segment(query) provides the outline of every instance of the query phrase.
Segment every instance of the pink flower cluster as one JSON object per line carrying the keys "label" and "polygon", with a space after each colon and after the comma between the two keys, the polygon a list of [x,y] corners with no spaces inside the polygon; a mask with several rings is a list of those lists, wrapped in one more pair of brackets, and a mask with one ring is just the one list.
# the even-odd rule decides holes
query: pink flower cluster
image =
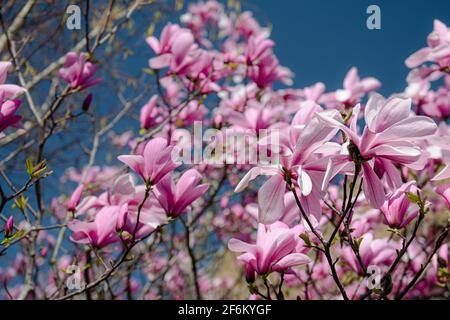
{"label": "pink flower cluster", "polygon": [[[390,299],[443,297],[448,287],[448,213],[450,209],[450,129],[447,123],[450,115],[450,31],[442,22],[436,20],[434,32],[428,37],[428,46],[405,60],[411,70],[404,92],[384,98],[377,92],[382,83],[373,77],[360,75],[355,66],[345,75],[341,89],[327,93],[325,83],[319,82],[303,88],[278,88],[279,84],[292,85],[293,73],[279,62],[269,30],[261,26],[249,11],[230,11],[217,1],[211,0],[190,5],[179,23],[168,23],[158,35],[145,39],[152,52],[145,69],[155,82],[154,90],[146,97],[138,115],[133,115],[138,131],[109,132],[107,146],[120,151],[112,166],[97,166],[90,163],[81,169],[69,168],[60,179],[64,190],[73,190],[52,199],[50,219],[69,229],[73,248],[63,252],[51,269],[44,288],[33,292],[38,297],[58,291],[56,279],[65,277],[62,270],[74,263],[84,266],[83,280],[94,282],[110,271],[119,273],[112,290],[116,298],[248,298],[254,299]],[[73,95],[100,82],[94,77],[96,68],[87,55],[69,52],[58,74]],[[16,97],[24,88],[4,84],[10,63],[2,62],[0,66],[0,133],[8,127],[18,125],[21,117],[15,114],[20,104]],[[241,144],[221,158],[218,152],[211,152],[214,162],[184,163],[178,156],[193,141],[195,151],[206,152],[220,145],[228,148],[232,143],[217,139],[230,133],[245,137]],[[44,264],[48,248],[54,248],[58,240],[49,230],[37,235],[36,265]],[[0,272],[0,281],[6,284],[25,271],[32,259],[17,254],[14,271]],[[26,232],[33,228],[28,221],[17,221],[5,218],[4,241],[11,241],[16,227]],[[278,156],[274,162],[264,162],[259,152],[254,162],[247,158],[239,163],[236,157],[252,150]],[[373,289],[369,283],[373,270],[379,274],[378,288]],[[198,125],[207,129],[198,146]],[[11,296],[16,297],[21,293],[12,287]],[[243,275],[234,266],[236,258]],[[211,137],[210,132],[223,134]]]}

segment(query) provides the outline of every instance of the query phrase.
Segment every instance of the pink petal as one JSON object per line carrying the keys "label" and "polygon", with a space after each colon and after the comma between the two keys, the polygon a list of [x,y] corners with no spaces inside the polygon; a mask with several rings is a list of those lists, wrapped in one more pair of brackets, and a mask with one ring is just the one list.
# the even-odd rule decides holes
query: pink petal
{"label": "pink petal", "polygon": [[293,253],[286,256],[277,262],[272,268],[273,271],[280,271],[296,266],[307,264],[311,262],[311,259],[307,256],[303,254],[299,253]]}
{"label": "pink petal", "polygon": [[406,59],[405,63],[408,68],[414,68],[418,66],[427,61],[431,52],[431,49],[427,47],[428,48],[425,48],[421,49]]}
{"label": "pink petal", "polygon": [[260,189],[258,193],[259,215],[259,222],[266,225],[271,224],[277,221],[282,215],[284,211],[284,196],[285,192],[286,184],[282,175],[276,174],[269,179]]}
{"label": "pink petal", "polygon": [[381,181],[375,173],[370,165],[364,162],[363,167],[363,188],[364,192],[370,203],[374,208],[379,209],[384,203],[386,198],[383,185]]}

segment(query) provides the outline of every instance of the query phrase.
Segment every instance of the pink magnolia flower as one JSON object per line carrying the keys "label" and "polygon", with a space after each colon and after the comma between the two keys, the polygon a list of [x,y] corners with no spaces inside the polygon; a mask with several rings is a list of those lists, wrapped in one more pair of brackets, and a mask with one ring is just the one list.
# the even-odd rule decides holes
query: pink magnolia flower
{"label": "pink magnolia flower", "polygon": [[228,17],[224,12],[224,5],[218,2],[210,0],[210,1],[194,3],[189,4],[188,12],[182,15],[180,19],[193,33],[195,36],[196,40],[206,47],[210,48],[213,44],[207,38],[207,32],[208,28],[219,28],[222,32],[225,28],[229,29],[230,22]]}
{"label": "pink magnolia flower", "polygon": [[202,104],[197,101],[192,101],[185,106],[179,113],[176,118],[175,125],[178,127],[186,127],[194,124],[194,122],[199,121],[199,122],[203,121],[208,113],[208,109]]}
{"label": "pink magnolia flower", "polygon": [[[251,169],[242,179],[235,189],[235,192],[240,192],[246,188],[250,182],[260,175],[266,175],[272,177],[263,184],[258,193],[259,217],[259,222],[265,224],[271,224],[278,220],[283,214],[285,210],[284,196],[286,192],[286,179],[290,180],[300,192],[299,196],[301,204],[308,215],[313,215],[318,221],[321,213],[320,199],[322,199],[323,181],[328,164],[329,157],[323,155],[324,150],[328,147],[327,143],[336,133],[338,130],[325,125],[315,117],[310,120],[307,125],[302,125],[301,133],[291,134],[292,141],[284,142],[284,146],[287,156],[281,156],[281,163],[268,166],[258,166]],[[329,117],[333,119],[339,117],[339,113],[335,110],[323,111]],[[293,119],[300,119],[307,120],[307,118],[299,116]],[[318,106],[312,106],[313,110],[317,110]]]}
{"label": "pink magnolia flower", "polygon": [[445,201],[448,208],[450,209],[450,185],[448,184],[444,185],[442,185],[437,188],[436,187],[436,192],[441,196],[442,196]]}
{"label": "pink magnolia flower", "polygon": [[69,200],[66,204],[67,210],[73,212],[75,212],[77,207],[80,202],[81,196],[83,192],[84,188],[84,187],[81,183],[76,189]]}
{"label": "pink magnolia flower", "polygon": [[446,25],[442,22],[438,20],[434,20],[434,28],[433,32],[427,37],[428,47],[423,48],[418,51],[410,56],[404,63],[410,68],[414,68],[426,62],[434,62],[438,64],[440,68],[446,68],[450,67],[450,32]]}
{"label": "pink magnolia flower", "polygon": [[5,232],[5,238],[9,238],[13,234],[13,230],[14,220],[13,216],[10,216],[7,220],[6,224],[5,225],[5,229],[4,234]]}
{"label": "pink magnolia flower", "polygon": [[166,115],[162,109],[157,106],[158,95],[153,95],[150,99],[141,109],[140,114],[140,122],[141,128],[145,129],[149,129],[154,127],[163,121],[163,117]]}
{"label": "pink magnolia flower", "polygon": [[243,113],[232,110],[227,110],[226,115],[227,121],[235,127],[239,129],[250,130],[257,135],[260,134],[260,130],[265,129],[281,127],[287,124],[283,124],[283,118],[285,117],[283,107],[278,107],[268,108],[261,104],[257,103],[249,103],[249,105]]}
{"label": "pink magnolia flower", "polygon": [[252,35],[256,35],[261,33],[263,30],[256,19],[253,16],[252,12],[248,11],[244,11],[246,12],[241,13],[235,22],[234,28],[232,36],[234,36],[238,37],[241,35],[247,38],[251,37]]}
{"label": "pink magnolia flower", "polygon": [[312,101],[318,104],[320,100],[325,91],[325,85],[321,82],[319,82],[311,86],[303,88],[302,93],[303,98],[307,101]]}
{"label": "pink magnolia flower", "polygon": [[[137,212],[139,207],[144,199],[145,191],[146,186],[142,185],[136,186],[132,174],[127,174],[118,177],[114,182],[113,187],[104,192],[97,197],[93,196],[90,197],[83,202],[78,209],[77,214],[79,215],[83,214],[93,208],[99,209],[108,206],[117,206],[122,207],[126,205],[128,209],[127,220],[133,219],[136,221]],[[149,197],[142,206],[140,218],[140,223],[146,224],[155,228],[166,221],[164,213],[157,200],[153,196],[152,192]]]}
{"label": "pink magnolia flower", "polygon": [[272,49],[275,44],[272,40],[268,39],[266,33],[261,33],[249,38],[246,50],[246,62],[248,67],[250,79],[257,84],[259,88],[264,88],[269,86],[276,81],[281,81],[287,84],[291,84],[292,72],[288,69],[279,65],[279,62],[273,53]]}
{"label": "pink magnolia flower", "polygon": [[59,70],[59,74],[60,78],[67,82],[71,88],[78,88],[85,89],[101,82],[102,80],[98,78],[96,79],[92,79],[96,72],[97,68],[92,63],[87,61],[86,55],[82,53],[78,54],[75,52],[70,52],[66,54],[64,63],[63,67]]}
{"label": "pink magnolia flower", "polygon": [[259,223],[257,236],[255,244],[250,244],[234,238],[229,241],[228,247],[231,251],[244,253],[237,258],[246,264],[246,275],[255,272],[260,275],[265,275],[273,272],[280,272],[282,271],[289,272],[292,267],[303,265],[311,262],[310,258],[304,254],[299,252],[302,245],[295,227],[291,229],[282,222],[278,222],[272,225],[268,226]]}
{"label": "pink magnolia flower", "polygon": [[[364,116],[366,123],[362,136],[357,135],[357,121],[360,109],[359,105],[353,109],[353,116],[349,127],[336,120],[318,113],[319,118],[327,124],[342,130],[349,136],[350,144],[342,152],[348,154],[348,159],[341,158],[342,162],[353,161],[352,157],[360,162],[363,175],[363,190],[371,205],[375,208],[380,208],[384,203],[386,198],[383,183],[380,179],[384,176],[392,190],[402,185],[400,174],[394,164],[401,164],[407,167],[419,170],[424,168],[427,154],[415,144],[419,140],[431,135],[436,131],[437,127],[433,120],[427,117],[411,115],[411,100],[395,97],[386,100],[378,94],[373,94],[366,107]],[[351,148],[351,154],[348,153]]]}
{"label": "pink magnolia flower", "polygon": [[166,212],[168,216],[176,217],[182,214],[190,204],[203,195],[208,190],[209,184],[205,184],[197,185],[202,178],[198,170],[192,169],[185,172],[179,179],[176,185],[174,183],[171,175],[166,175],[156,186],[155,195],[161,206]]}
{"label": "pink magnolia flower", "polygon": [[11,69],[11,63],[3,61],[0,64],[0,138],[4,135],[3,131],[10,126],[18,128],[22,127],[20,121],[23,118],[20,116],[15,114],[19,107],[22,101],[15,99],[20,95],[25,92],[25,89],[19,86],[11,84],[5,84],[7,76],[7,72]]}
{"label": "pink magnolia flower", "polygon": [[407,226],[414,218],[418,216],[419,212],[419,206],[410,200],[406,193],[409,192],[415,195],[418,190],[415,185],[415,181],[412,181],[405,184],[388,196],[388,199],[380,209],[384,217],[384,223],[392,228],[401,229]]}
{"label": "pink magnolia flower", "polygon": [[[359,252],[362,262],[366,268],[372,265],[377,266],[388,265],[393,262],[396,257],[396,248],[387,238],[381,239],[373,239],[372,233],[368,233],[364,235],[359,247]],[[348,262],[350,266],[354,271],[364,275],[364,273],[362,269],[355,254],[351,248],[347,246],[342,251],[342,257]]]}
{"label": "pink magnolia flower", "polygon": [[119,240],[117,232],[115,232],[117,220],[119,213],[119,207],[115,206],[103,207],[97,214],[93,222],[87,222],[76,220],[71,221],[68,225],[68,229],[72,230],[71,240],[76,243],[89,244],[96,248],[102,248]]}
{"label": "pink magnolia flower", "polygon": [[173,146],[167,146],[167,140],[160,138],[156,138],[149,141],[146,145],[142,155],[122,155],[118,157],[119,160],[127,165],[141,177],[148,185],[157,185],[164,177],[180,165],[173,161]]}
{"label": "pink magnolia flower", "polygon": [[259,88],[265,88],[270,86],[273,82],[280,81],[287,85],[291,85],[292,81],[293,73],[287,68],[280,65],[278,59],[274,55],[270,55],[261,59],[259,64],[255,66],[250,67],[249,72],[249,78],[257,84]]}
{"label": "pink magnolia flower", "polygon": [[153,50],[157,56],[149,60],[150,67],[154,69],[161,69],[169,66],[170,71],[180,75],[185,74],[196,61],[194,56],[192,55],[197,48],[197,46],[194,42],[194,38],[191,31],[188,29],[182,28],[178,25],[169,23],[164,28],[161,33],[160,40],[152,36],[146,39],[147,43]]}
{"label": "pink magnolia flower", "polygon": [[445,77],[445,82],[444,86],[439,87],[436,91],[428,91],[426,95],[423,99],[423,103],[420,104],[420,109],[423,110],[424,114],[428,116],[444,120],[450,118],[450,76]]}
{"label": "pink magnolia flower", "polygon": [[362,97],[367,94],[378,89],[382,85],[376,78],[370,77],[360,79],[358,75],[358,70],[355,66],[348,71],[348,72],[344,80],[343,85],[343,89],[337,90],[336,92],[323,95],[320,101],[326,104],[343,104],[347,106],[353,106],[359,103]]}

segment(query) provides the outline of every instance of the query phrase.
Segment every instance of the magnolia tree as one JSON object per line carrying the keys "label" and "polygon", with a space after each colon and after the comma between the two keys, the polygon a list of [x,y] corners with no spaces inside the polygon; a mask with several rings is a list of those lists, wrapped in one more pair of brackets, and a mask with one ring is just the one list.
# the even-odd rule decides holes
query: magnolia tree
{"label": "magnolia tree", "polygon": [[[80,4],[84,27],[69,41],[63,26],[52,35],[42,33],[35,1],[29,1],[19,8],[13,2],[2,8],[0,48],[4,60],[0,65],[0,205],[3,239],[0,250],[0,295],[5,299],[313,299],[412,299],[449,298],[448,245],[450,194],[450,132],[447,123],[450,116],[450,28],[436,19],[426,47],[406,58],[406,65],[411,69],[404,92],[385,98],[376,93],[382,82],[372,77],[360,78],[356,67],[349,70],[339,91],[327,92],[323,82],[299,89],[289,88],[294,74],[277,60],[268,28],[261,26],[250,11],[242,11],[238,2],[230,0],[227,6],[215,1],[191,3],[177,21],[158,24],[166,14],[181,9],[179,0],[174,4],[141,1]],[[148,65],[137,65],[125,39],[134,39],[143,46],[138,53],[147,57]],[[59,39],[75,44],[52,61],[61,48],[49,44]],[[126,76],[133,67],[139,70],[139,77]]]}

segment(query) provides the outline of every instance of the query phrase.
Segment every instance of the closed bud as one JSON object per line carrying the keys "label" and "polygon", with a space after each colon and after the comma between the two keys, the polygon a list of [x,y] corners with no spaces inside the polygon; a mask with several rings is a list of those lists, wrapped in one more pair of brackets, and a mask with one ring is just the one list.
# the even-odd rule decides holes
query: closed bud
{"label": "closed bud", "polygon": [[92,102],[93,97],[92,93],[89,93],[85,98],[82,105],[82,110],[85,112],[87,112],[89,109]]}
{"label": "closed bud", "polygon": [[7,221],[5,227],[5,237],[8,238],[12,236],[13,232],[13,227],[14,221],[13,216],[10,216]]}
{"label": "closed bud", "polygon": [[245,270],[245,276],[247,283],[249,283],[250,284],[255,282],[255,271],[251,264],[247,264]]}

